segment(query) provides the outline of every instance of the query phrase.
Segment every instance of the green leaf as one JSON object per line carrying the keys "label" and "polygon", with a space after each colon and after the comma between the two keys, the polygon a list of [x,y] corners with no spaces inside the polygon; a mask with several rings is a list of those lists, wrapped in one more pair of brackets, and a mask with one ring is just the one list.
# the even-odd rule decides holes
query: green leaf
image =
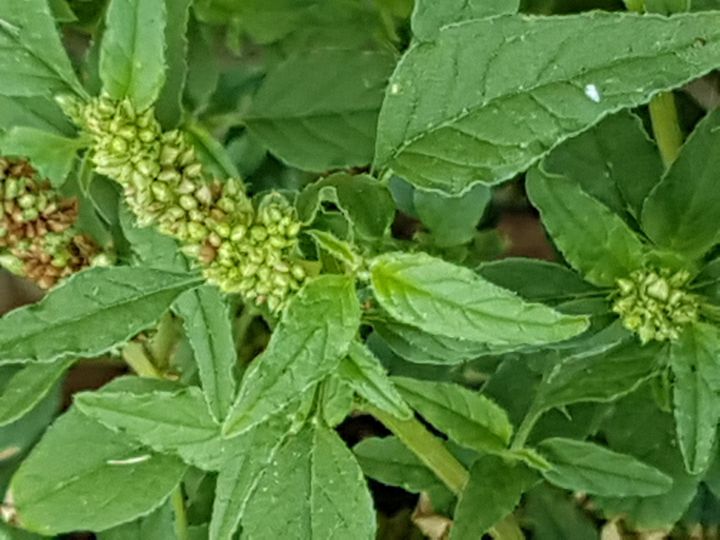
{"label": "green leaf", "polygon": [[35,128],[50,133],[62,135],[73,135],[75,129],[56,103],[47,97],[39,96],[24,97],[20,96],[8,96],[0,95],[0,130],[7,130],[19,126]]}
{"label": "green leaf", "polygon": [[452,496],[448,489],[440,482],[432,471],[396,437],[370,437],[357,444],[353,449],[357,459],[365,475],[377,481],[387,485],[400,487],[412,493],[419,493],[425,491],[435,492],[447,496]]}
{"label": "green leaf", "polygon": [[423,41],[435,39],[442,27],[452,24],[470,20],[517,12],[520,4],[519,0],[445,0],[439,2],[435,0],[417,0],[415,6],[412,17],[412,29],[414,36]]}
{"label": "green leaf", "polygon": [[545,439],[539,446],[542,453],[554,467],[542,473],[546,480],[565,489],[603,496],[621,497],[658,495],[667,492],[672,485],[672,479],[657,469],[642,462],[629,455],[617,453],[592,443],[560,438]]}
{"label": "green leaf", "polygon": [[657,13],[665,15],[670,15],[690,10],[691,0],[644,0],[645,8],[648,13]]}
{"label": "green leaf", "polygon": [[164,0],[166,13],[165,40],[167,70],[164,85],[157,100],[155,111],[157,118],[166,129],[175,128],[181,122],[183,112],[182,99],[188,74],[188,43],[187,34],[190,15],[190,7],[193,0]]}
{"label": "green leaf", "polygon": [[267,469],[284,439],[284,433],[277,430],[276,423],[263,423],[235,440],[242,440],[241,451],[235,453],[232,458],[227,460],[220,470],[217,481],[216,494],[209,531],[209,540],[231,540],[240,522],[249,498],[263,473]]}
{"label": "green leaf", "polygon": [[388,413],[401,419],[409,419],[413,415],[412,411],[405,402],[393,383],[388,377],[386,372],[379,360],[366,346],[354,340],[350,346],[348,355],[341,363],[339,369],[339,376],[348,383],[360,397],[376,407]]}
{"label": "green leaf", "polygon": [[470,242],[475,236],[478,223],[487,209],[493,194],[488,186],[477,185],[461,196],[451,197],[441,193],[415,190],[414,195],[414,207],[422,223],[430,229],[436,244],[441,247],[454,246]]}
{"label": "green leaf", "polygon": [[57,21],[61,23],[68,23],[75,22],[78,20],[72,9],[66,0],[49,0],[49,5],[55,19]]}
{"label": "green leaf", "polygon": [[[332,374],[319,384],[319,409],[324,422],[329,427],[333,428],[339,425],[352,413],[355,403],[355,393],[353,388],[347,380],[338,375]],[[338,372],[342,371],[342,366],[346,359],[341,362]]]}
{"label": "green leaf", "polygon": [[699,323],[684,330],[679,340],[670,344],[670,362],[675,379],[673,400],[678,442],[688,471],[692,474],[703,472],[709,465],[714,453],[717,425],[720,418],[720,369],[717,362],[720,357],[720,334],[716,327]]}
{"label": "green leaf", "polygon": [[600,536],[591,518],[567,495],[543,485],[531,491],[527,496],[527,502],[524,507],[525,514],[531,523],[534,540],[599,540]]}
{"label": "green leaf", "polygon": [[200,160],[205,167],[213,174],[220,177],[242,178],[235,164],[223,144],[202,125],[198,122],[190,120],[183,125],[186,134],[190,137]]}
{"label": "green leaf", "polygon": [[[150,512],[162,504],[180,481],[186,469],[185,465],[175,457],[157,455],[85,417],[77,411],[71,410],[54,423],[14,476],[11,488],[21,525],[29,530],[49,535],[82,530],[99,531],[127,522]],[[78,448],[78,441],[82,441],[81,451],[72,451]]]}
{"label": "green leaf", "polygon": [[234,369],[237,359],[228,304],[222,294],[216,287],[206,285],[183,294],[176,303],[178,314],[183,318],[185,331],[194,353],[205,398],[214,417],[219,421],[224,419],[231,406],[235,396],[236,385],[234,375]]}
{"label": "green leaf", "polygon": [[430,364],[449,365],[460,364],[497,350],[480,343],[429,334],[412,326],[388,321],[377,322],[373,321],[373,327],[377,333],[395,354],[410,362],[421,364]]}
{"label": "green leaf", "polygon": [[603,425],[602,431],[612,449],[619,452],[632,455],[646,463],[659,469],[673,478],[672,488],[664,494],[650,497],[636,497],[594,498],[594,501],[608,519],[621,518],[635,530],[663,529],[668,530],[682,517],[695,495],[702,476],[695,476],[687,474],[676,440],[672,416],[659,410],[649,391],[648,384],[645,387],[615,404]]}
{"label": "green leaf", "polygon": [[51,12],[46,0],[30,0],[19,2],[12,0],[0,0],[0,50],[4,51],[0,59],[0,94],[7,96],[47,96],[64,93],[78,94],[82,96],[86,94],[76,76],[69,59],[64,49]]}
{"label": "green leaf", "polygon": [[581,402],[610,402],[633,391],[655,374],[661,361],[663,351],[659,344],[650,344],[642,346],[634,340],[607,345],[572,355],[561,361],[552,369],[540,387],[533,407],[537,410],[545,410]]}
{"label": "green leaf", "polygon": [[182,252],[178,241],[161,233],[154,226],[139,227],[134,216],[126,204],[121,204],[118,211],[118,219],[124,235],[127,240],[134,255],[134,260],[136,264],[167,271],[181,273],[190,271],[191,265],[187,258]]}
{"label": "green leaf", "polygon": [[49,362],[71,358],[86,358],[100,355],[123,343],[141,331],[152,326],[182,292],[198,284],[200,279],[193,275],[172,273],[144,268],[117,267],[113,268],[94,268],[75,275],[53,290],[39,303],[13,311],[0,319],[0,363]]}
{"label": "green leaf", "polygon": [[0,522],[0,539],[5,540],[41,540],[45,537],[40,536],[6,524],[4,522]]}
{"label": "green leaf", "polygon": [[615,286],[617,279],[626,277],[635,270],[642,268],[646,249],[638,237],[619,216],[582,190],[578,183],[566,177],[551,175],[536,168],[529,173],[527,185],[528,194],[534,206],[539,209],[543,222],[557,246],[571,265],[583,275],[587,281],[599,286]]}
{"label": "green leaf", "polygon": [[325,275],[308,282],[290,302],[265,351],[251,366],[243,379],[236,401],[224,425],[224,432],[229,436],[237,435],[285,408],[291,400],[336,370],[360,324],[360,308],[352,278],[335,275]]}
{"label": "green leaf", "polygon": [[[368,540],[375,537],[375,509],[361,471],[354,457],[336,433],[322,426],[310,424],[296,435],[289,438],[277,452],[269,466],[264,472],[249,500],[242,519],[244,538],[280,538],[303,540],[338,538],[350,540]],[[268,512],[268,508],[273,508],[274,512]]]}
{"label": "green leaf", "polygon": [[508,258],[483,264],[477,269],[480,275],[499,286],[512,291],[528,300],[546,303],[556,303],[603,294],[593,286],[585,281],[572,270],[559,264],[541,260],[520,258]]}
{"label": "green leaf", "polygon": [[0,427],[14,422],[32,410],[53,388],[68,368],[74,363],[74,359],[70,359],[49,364],[31,364],[21,368],[8,380],[4,389],[0,394]]}
{"label": "green leaf", "polygon": [[387,232],[394,219],[395,213],[395,206],[389,190],[374,178],[368,175],[352,175],[345,173],[337,173],[309,185],[300,194],[297,201],[298,212],[301,219],[307,224],[313,223],[324,201],[335,204],[352,225],[356,233],[363,238],[376,238],[383,237]]}
{"label": "green leaf", "polygon": [[17,155],[27,157],[42,176],[48,178],[54,187],[62,186],[73,168],[78,151],[86,146],[86,141],[80,138],[73,139],[47,132],[43,130],[30,127],[14,127],[0,138],[0,147],[5,155]]}
{"label": "green leaf", "polygon": [[401,322],[415,326],[429,333],[496,345],[542,344],[564,340],[581,333],[587,328],[586,318],[565,316],[543,305],[526,303],[512,293],[490,283],[470,270],[421,253],[415,254],[391,253],[375,258],[371,265],[373,290],[382,307],[394,318]]}
{"label": "green leaf", "polygon": [[332,169],[366,165],[372,161],[378,115],[382,101],[382,93],[394,65],[394,57],[386,52],[353,50],[321,49],[293,56],[280,64],[268,74],[255,97],[251,108],[244,120],[248,128],[275,154],[290,165],[305,170],[320,172]]}
{"label": "green leaf", "polygon": [[166,62],[165,56],[166,2],[155,0],[112,0],[107,11],[105,32],[103,36],[100,54],[100,74],[103,84],[103,90],[115,99],[129,98],[139,110],[143,110],[154,104],[164,86]]}
{"label": "green leaf", "polygon": [[174,519],[172,508],[168,501],[150,514],[132,522],[124,524],[102,532],[97,535],[98,540],[142,540],[153,539],[162,540],[175,538]]}
{"label": "green leaf", "polygon": [[363,262],[360,256],[356,254],[351,244],[347,242],[340,240],[333,234],[319,230],[308,230],[304,233],[311,237],[318,247],[323,251],[330,255],[331,257],[345,265],[349,270],[354,271],[360,268]]}
{"label": "green leaf", "polygon": [[220,445],[220,426],[211,416],[206,405],[202,392],[196,386],[171,392],[159,391],[141,393],[131,392],[119,392],[108,389],[101,392],[86,392],[76,395],[75,402],[80,411],[107,427],[159,452],[175,453],[188,462],[202,468],[208,467],[202,454],[209,454]]}
{"label": "green leaf", "polygon": [[716,217],[720,211],[720,196],[716,190],[717,179],[716,172],[720,166],[720,158],[714,150],[720,143],[720,111],[714,111],[702,121],[685,144],[679,156],[663,179],[650,194],[644,205],[642,216],[642,225],[644,230],[652,240],[660,246],[682,254],[690,258],[698,258],[720,241]]}
{"label": "green leaf", "polygon": [[451,25],[439,31],[436,41],[416,44],[404,56],[391,79],[380,116],[375,161],[377,167],[390,168],[418,187],[458,193],[479,182],[492,184],[507,180],[529,167],[559,143],[583,131],[614,111],[645,103],[659,91],[680,86],[718,66],[720,14],[682,15],[666,18],[597,11],[573,16],[541,18],[509,15]]}
{"label": "green leaf", "polygon": [[536,474],[521,463],[510,464],[495,456],[483,456],[475,462],[470,470],[470,479],[459,499],[454,516],[454,524],[450,536],[450,540],[475,540],[506,516],[514,511],[523,493],[533,486],[537,479]]}
{"label": "green leaf", "polygon": [[588,131],[560,145],[547,156],[543,163],[543,169],[550,173],[562,175],[579,183],[584,191],[622,217],[628,210],[635,218],[640,216],[643,204],[647,196],[663,175],[664,167],[656,146],[649,138],[639,118],[630,112],[624,111],[607,118]]}
{"label": "green leaf", "polygon": [[501,452],[505,450],[512,436],[513,428],[505,411],[485,396],[455,384],[430,381],[423,381],[401,377],[393,377],[393,381],[409,404],[427,420],[457,443],[482,452]]}

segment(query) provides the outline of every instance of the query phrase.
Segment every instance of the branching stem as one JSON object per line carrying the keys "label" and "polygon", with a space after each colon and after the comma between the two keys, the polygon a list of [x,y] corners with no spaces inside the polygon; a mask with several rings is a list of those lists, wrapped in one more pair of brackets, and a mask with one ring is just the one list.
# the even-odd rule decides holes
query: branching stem
{"label": "branching stem", "polygon": [[[457,496],[461,495],[469,479],[469,474],[467,470],[444,445],[442,441],[427,430],[417,419],[401,420],[380,409],[368,404],[364,408],[390,430],[404,444]],[[496,540],[523,540],[524,536],[514,516],[510,514],[503,520],[495,525],[488,533]]]}

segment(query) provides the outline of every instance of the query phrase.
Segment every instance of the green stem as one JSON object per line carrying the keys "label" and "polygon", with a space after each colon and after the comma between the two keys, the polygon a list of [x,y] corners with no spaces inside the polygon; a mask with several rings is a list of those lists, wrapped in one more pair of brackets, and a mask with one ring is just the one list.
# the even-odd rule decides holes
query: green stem
{"label": "green stem", "polygon": [[246,305],[240,315],[235,322],[235,339],[236,349],[238,349],[245,343],[249,329],[252,323],[259,314],[258,310],[257,310],[250,305]]}
{"label": "green stem", "polygon": [[[399,419],[367,403],[364,408],[390,430],[404,444],[457,496],[461,495],[469,479],[469,473],[465,468],[445,446],[442,441],[431,433],[417,419],[403,420]],[[524,536],[514,516],[511,514],[493,526],[489,533],[496,540],[523,540]]]}
{"label": "green stem", "polygon": [[122,352],[122,356],[125,361],[139,376],[149,378],[162,378],[162,375],[153,364],[149,358],[142,344],[134,342],[126,344]]}
{"label": "green stem", "polygon": [[172,315],[168,311],[160,320],[155,334],[148,344],[149,350],[156,365],[163,367],[168,367],[172,349],[177,341],[177,329]]}
{"label": "green stem", "polygon": [[[650,102],[649,107],[653,131],[665,168],[669,168],[678,156],[683,142],[683,135],[680,126],[674,94],[669,92],[656,95]],[[626,7],[630,11],[641,13],[645,11],[645,0],[625,0]]]}
{"label": "green stem", "polygon": [[175,517],[175,521],[174,526],[177,540],[188,540],[189,536],[188,521],[183,492],[181,485],[178,485],[171,495],[171,501]]}
{"label": "green stem", "polygon": [[413,418],[409,420],[401,420],[371,405],[366,405],[366,409],[404,443],[455,495],[460,495],[469,479],[469,473],[459,461],[450,453],[442,442],[425,428],[419,421]]}
{"label": "green stem", "polygon": [[683,135],[680,127],[677,109],[673,92],[667,92],[655,96],[649,104],[649,108],[653,130],[665,168],[669,168],[678,156],[683,142]]}
{"label": "green stem", "polygon": [[523,448],[536,423],[542,415],[542,411],[538,411],[532,408],[531,408],[526,415],[517,430],[513,439],[510,449],[513,450],[518,450]]}

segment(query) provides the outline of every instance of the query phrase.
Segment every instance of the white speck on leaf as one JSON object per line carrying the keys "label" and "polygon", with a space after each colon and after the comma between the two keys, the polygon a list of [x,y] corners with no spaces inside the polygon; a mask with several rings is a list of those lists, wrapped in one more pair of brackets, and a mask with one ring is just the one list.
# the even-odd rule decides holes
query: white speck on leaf
{"label": "white speck on leaf", "polygon": [[132,465],[141,463],[147,461],[151,458],[150,454],[143,455],[120,460],[108,460],[105,462],[109,465]]}
{"label": "white speck on leaf", "polygon": [[601,94],[599,90],[595,84],[591,84],[586,85],[584,90],[587,97],[595,103],[599,103],[601,100]]}
{"label": "white speck on leaf", "polygon": [[395,83],[393,83],[390,87],[390,94],[393,95],[397,95],[400,93],[401,87],[399,84]]}

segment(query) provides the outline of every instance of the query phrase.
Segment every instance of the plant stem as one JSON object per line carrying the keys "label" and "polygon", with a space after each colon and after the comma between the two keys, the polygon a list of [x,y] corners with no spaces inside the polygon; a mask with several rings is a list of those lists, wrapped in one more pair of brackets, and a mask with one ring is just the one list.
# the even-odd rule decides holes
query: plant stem
{"label": "plant stem", "polygon": [[366,409],[404,443],[427,467],[431,469],[440,480],[456,495],[461,494],[469,478],[469,473],[459,461],[451,454],[440,440],[432,434],[416,419],[401,420],[371,405],[365,405]]}
{"label": "plant stem", "polygon": [[122,355],[124,360],[139,376],[149,378],[162,378],[161,374],[153,364],[149,358],[142,344],[133,342],[130,342],[123,348]]}
{"label": "plant stem", "polygon": [[649,108],[653,130],[665,168],[669,168],[678,156],[683,142],[683,135],[680,127],[677,109],[674,96],[672,92],[667,92],[655,96],[649,104]]}
{"label": "plant stem", "polygon": [[168,311],[160,320],[155,334],[148,344],[148,348],[156,365],[166,368],[169,364],[171,352],[177,340],[177,333],[175,323],[172,316]]}
{"label": "plant stem", "polygon": [[173,492],[171,496],[171,501],[175,517],[175,522],[174,526],[177,540],[188,540],[189,536],[187,515],[182,487],[182,486],[178,485]]}
{"label": "plant stem", "polygon": [[245,343],[250,326],[259,313],[255,308],[247,304],[243,309],[240,315],[235,322],[235,341],[236,349],[238,349]]}
{"label": "plant stem", "polygon": [[[405,445],[457,496],[461,495],[469,479],[469,473],[465,468],[445,446],[442,441],[431,433],[417,419],[403,420],[399,419],[367,403],[364,408],[391,431]],[[513,514],[509,514],[501,521],[493,526],[489,533],[495,540],[523,540],[524,536]]]}
{"label": "plant stem", "polygon": [[[669,168],[678,156],[683,142],[683,135],[680,127],[677,109],[673,92],[665,92],[654,97],[649,104],[649,110],[654,134],[665,168]],[[645,0],[624,0],[628,10],[640,13],[645,12]]]}
{"label": "plant stem", "polygon": [[527,413],[517,430],[513,439],[510,449],[513,450],[518,450],[523,448],[532,430],[542,414],[542,411],[538,411],[532,408]]}

